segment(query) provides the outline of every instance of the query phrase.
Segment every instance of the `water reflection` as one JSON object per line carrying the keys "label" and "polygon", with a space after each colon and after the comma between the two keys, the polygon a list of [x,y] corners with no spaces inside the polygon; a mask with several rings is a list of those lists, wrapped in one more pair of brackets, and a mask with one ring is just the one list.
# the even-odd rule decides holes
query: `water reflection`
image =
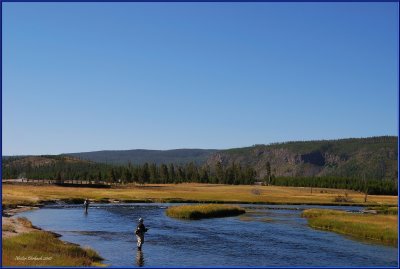
{"label": "water reflection", "polygon": [[143,251],[141,250],[137,250],[136,257],[136,264],[139,268],[140,267],[144,266],[144,258]]}

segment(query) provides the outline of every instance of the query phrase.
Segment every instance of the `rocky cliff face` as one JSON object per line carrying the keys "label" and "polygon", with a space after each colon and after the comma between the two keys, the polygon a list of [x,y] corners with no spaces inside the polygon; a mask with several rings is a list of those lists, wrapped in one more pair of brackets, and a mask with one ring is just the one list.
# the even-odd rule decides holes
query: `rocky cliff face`
{"label": "rocky cliff face", "polygon": [[320,141],[298,142],[270,145],[259,145],[247,148],[219,151],[211,155],[206,162],[212,169],[217,162],[221,162],[223,166],[228,166],[233,163],[244,165],[249,165],[255,168],[258,178],[261,179],[267,174],[266,167],[266,163],[269,162],[271,167],[271,172],[276,176],[294,176],[298,177],[307,176],[328,176],[357,177],[365,173],[367,177],[376,178],[397,178],[397,137],[380,137],[376,138],[356,139],[348,139],[332,141]]}

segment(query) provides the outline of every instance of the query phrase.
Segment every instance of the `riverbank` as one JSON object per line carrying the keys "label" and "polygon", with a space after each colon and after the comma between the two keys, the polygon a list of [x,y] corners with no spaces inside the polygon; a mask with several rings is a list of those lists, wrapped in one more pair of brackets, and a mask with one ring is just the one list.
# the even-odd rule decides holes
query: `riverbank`
{"label": "riverbank", "polygon": [[44,231],[37,227],[33,226],[31,222],[25,218],[20,218],[12,217],[13,215],[34,208],[28,207],[22,207],[14,209],[8,210],[7,217],[2,216],[2,265],[5,266],[104,266],[101,262],[103,259],[93,250],[89,248],[83,248],[75,244],[61,241],[58,234],[52,232]]}
{"label": "riverbank", "polygon": [[[45,204],[58,202],[73,203],[79,204],[83,202],[84,198],[89,198],[93,202],[105,203],[114,202],[130,203],[149,202],[157,202],[180,203],[184,202],[199,203],[223,203],[276,204],[299,205],[305,204],[312,205],[340,205],[363,206],[373,206],[380,205],[397,206],[397,196],[369,195],[366,204],[364,201],[364,194],[358,192],[347,190],[319,188],[286,187],[274,186],[226,185],[198,184],[161,184],[157,185],[151,184],[143,186],[127,185],[108,189],[96,188],[63,187],[51,185],[27,185],[3,184],[3,193],[2,200],[3,208],[7,209],[14,208],[18,206],[39,206]],[[346,200],[338,199],[338,197],[346,197]]]}
{"label": "riverbank", "polygon": [[372,241],[378,243],[394,246],[397,246],[398,242],[398,215],[382,214],[369,214],[351,213],[337,210],[321,209],[308,209],[303,211],[302,216],[308,219],[309,226],[318,229],[331,231],[342,234],[348,235],[354,238]]}

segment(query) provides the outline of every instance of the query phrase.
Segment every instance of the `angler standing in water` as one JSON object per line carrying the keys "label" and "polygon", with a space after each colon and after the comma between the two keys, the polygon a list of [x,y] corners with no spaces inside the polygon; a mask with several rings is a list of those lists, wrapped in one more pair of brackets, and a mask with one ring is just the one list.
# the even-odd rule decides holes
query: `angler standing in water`
{"label": "angler standing in water", "polygon": [[84,202],[85,212],[86,213],[88,213],[88,210],[90,202],[88,198],[86,198]]}
{"label": "angler standing in water", "polygon": [[139,223],[135,231],[135,232],[137,239],[137,246],[139,251],[140,251],[142,246],[144,242],[144,235],[148,230],[143,223],[143,218],[139,218]]}

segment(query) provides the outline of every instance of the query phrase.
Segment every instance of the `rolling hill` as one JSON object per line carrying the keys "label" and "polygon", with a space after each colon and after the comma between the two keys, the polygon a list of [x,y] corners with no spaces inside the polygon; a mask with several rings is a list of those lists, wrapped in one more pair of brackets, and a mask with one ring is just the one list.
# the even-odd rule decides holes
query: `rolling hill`
{"label": "rolling hill", "polygon": [[66,155],[81,159],[104,163],[115,164],[126,164],[130,163],[135,164],[154,163],[157,164],[166,163],[185,164],[191,162],[193,162],[199,165],[203,164],[211,154],[215,153],[218,150],[212,149],[185,149],[163,150],[152,150],[136,149],[134,150],[109,150],[89,152],[73,153],[63,154]]}
{"label": "rolling hill", "polygon": [[335,177],[350,178],[366,176],[367,178],[380,179],[397,179],[398,171],[397,167],[398,155],[398,136],[382,136],[381,137],[359,138],[354,138],[334,140],[300,141],[262,145],[256,145],[249,147],[224,150],[206,149],[145,150],[141,149],[133,150],[118,150],[72,153],[57,155],[29,156],[3,156],[3,168],[11,164],[20,167],[25,166],[30,167],[34,166],[53,165],[63,163],[75,163],[80,166],[95,163],[104,163],[120,165],[125,165],[129,163],[133,165],[141,165],[145,163],[166,164],[172,163],[182,165],[192,162],[199,166],[208,165],[212,172],[218,163],[227,168],[233,164],[252,167],[256,173],[256,178],[263,179],[267,174],[267,162],[271,168],[271,174],[277,177]]}
{"label": "rolling hill", "polygon": [[263,145],[256,145],[251,147],[230,149],[216,152],[211,155],[206,161],[209,166],[214,167],[219,161],[224,166],[228,166],[233,163],[245,165],[249,165],[255,169],[259,178],[263,178],[267,175],[266,163],[270,162],[271,172],[274,176],[295,177],[310,177],[314,176],[321,177],[327,176],[344,177],[361,177],[365,174],[366,178],[385,179],[397,179],[398,172],[397,168],[398,152],[398,138],[394,136],[381,136],[383,137],[356,138],[333,140],[307,141],[301,141]]}

